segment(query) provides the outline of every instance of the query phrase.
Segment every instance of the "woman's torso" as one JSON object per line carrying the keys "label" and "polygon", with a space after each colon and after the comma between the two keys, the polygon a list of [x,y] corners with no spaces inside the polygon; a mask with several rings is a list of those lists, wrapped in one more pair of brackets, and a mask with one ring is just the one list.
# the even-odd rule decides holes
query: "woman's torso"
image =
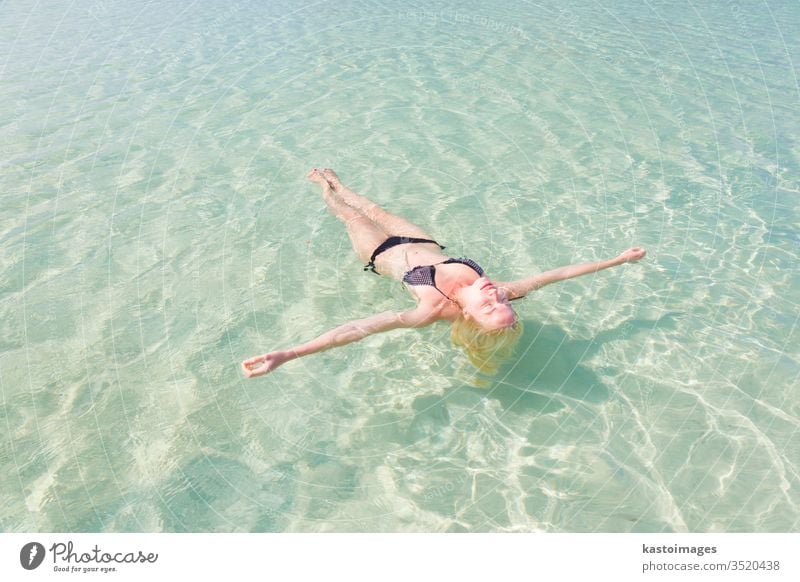
{"label": "woman's torso", "polygon": [[381,274],[402,281],[406,273],[419,266],[436,265],[435,276],[436,287],[429,285],[404,285],[418,301],[418,308],[428,309],[442,319],[454,320],[462,313],[459,306],[444,296],[444,294],[450,295],[454,285],[469,284],[479,277],[478,273],[470,267],[460,263],[438,264],[448,260],[448,256],[441,253],[439,246],[432,243],[410,243],[396,246],[385,251],[375,260],[376,270]]}

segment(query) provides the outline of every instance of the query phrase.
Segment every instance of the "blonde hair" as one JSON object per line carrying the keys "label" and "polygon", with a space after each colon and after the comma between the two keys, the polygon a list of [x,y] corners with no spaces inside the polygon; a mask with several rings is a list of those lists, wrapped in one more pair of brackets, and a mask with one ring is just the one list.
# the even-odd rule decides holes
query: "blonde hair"
{"label": "blonde hair", "polygon": [[518,341],[522,334],[523,327],[521,322],[517,322],[510,326],[492,331],[486,331],[472,321],[465,319],[462,314],[453,322],[451,330],[451,338],[454,344],[460,347],[464,350],[470,361],[481,373],[491,375],[496,373],[500,365],[511,356]]}

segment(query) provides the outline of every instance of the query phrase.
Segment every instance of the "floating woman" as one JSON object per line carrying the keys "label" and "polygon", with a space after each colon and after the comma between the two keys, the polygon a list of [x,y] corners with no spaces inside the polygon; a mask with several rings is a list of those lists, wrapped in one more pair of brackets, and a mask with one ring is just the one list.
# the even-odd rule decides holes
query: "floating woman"
{"label": "floating woman", "polygon": [[386,211],[370,200],[344,186],[334,171],[313,169],[307,176],[322,187],[322,194],[331,212],[345,224],[354,249],[360,260],[366,263],[364,269],[402,281],[418,302],[415,308],[401,312],[386,312],[343,324],[306,343],[288,349],[269,352],[243,361],[242,368],[246,377],[251,378],[269,373],[288,361],[358,341],[370,335],[399,328],[420,328],[444,319],[452,323],[451,336],[454,343],[464,349],[473,364],[484,373],[494,373],[499,363],[510,355],[523,330],[510,303],[546,285],[642,259],[646,253],[642,248],[634,247],[609,260],[562,267],[511,282],[498,282],[488,278],[476,262],[468,258],[451,258],[441,253],[444,248],[419,226]]}

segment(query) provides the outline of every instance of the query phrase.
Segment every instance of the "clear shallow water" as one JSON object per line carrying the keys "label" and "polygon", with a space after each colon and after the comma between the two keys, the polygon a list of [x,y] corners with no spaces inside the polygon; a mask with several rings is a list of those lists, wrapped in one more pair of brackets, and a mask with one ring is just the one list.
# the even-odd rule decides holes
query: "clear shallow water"
{"label": "clear shallow water", "polygon": [[[798,15],[796,3],[670,2],[435,4],[248,2],[138,3],[103,1],[91,5],[7,2],[0,5],[0,193],[0,529],[8,531],[797,531],[800,518],[800,406],[798,352],[799,159]],[[518,306],[526,327],[516,358],[484,389],[473,388],[463,359],[449,344],[446,326],[387,334],[287,365],[268,377],[246,382],[237,371],[240,359],[307,339],[347,320],[412,304],[398,283],[363,274],[344,233],[304,175],[311,166],[334,166],[350,186],[426,227],[456,255],[469,254],[499,280],[609,256],[637,243],[649,249],[647,261],[543,289]]]}

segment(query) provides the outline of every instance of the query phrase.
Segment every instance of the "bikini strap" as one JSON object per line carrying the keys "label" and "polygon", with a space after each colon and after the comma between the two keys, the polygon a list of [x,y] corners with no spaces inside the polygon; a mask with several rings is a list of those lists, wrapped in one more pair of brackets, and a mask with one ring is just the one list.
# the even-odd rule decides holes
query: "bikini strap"
{"label": "bikini strap", "polygon": [[[430,265],[431,282],[431,286],[435,289],[447,299],[453,303],[457,303],[447,295],[440,289],[438,287],[435,282],[435,274],[436,270],[434,265]],[[443,263],[438,263],[441,264]]]}

